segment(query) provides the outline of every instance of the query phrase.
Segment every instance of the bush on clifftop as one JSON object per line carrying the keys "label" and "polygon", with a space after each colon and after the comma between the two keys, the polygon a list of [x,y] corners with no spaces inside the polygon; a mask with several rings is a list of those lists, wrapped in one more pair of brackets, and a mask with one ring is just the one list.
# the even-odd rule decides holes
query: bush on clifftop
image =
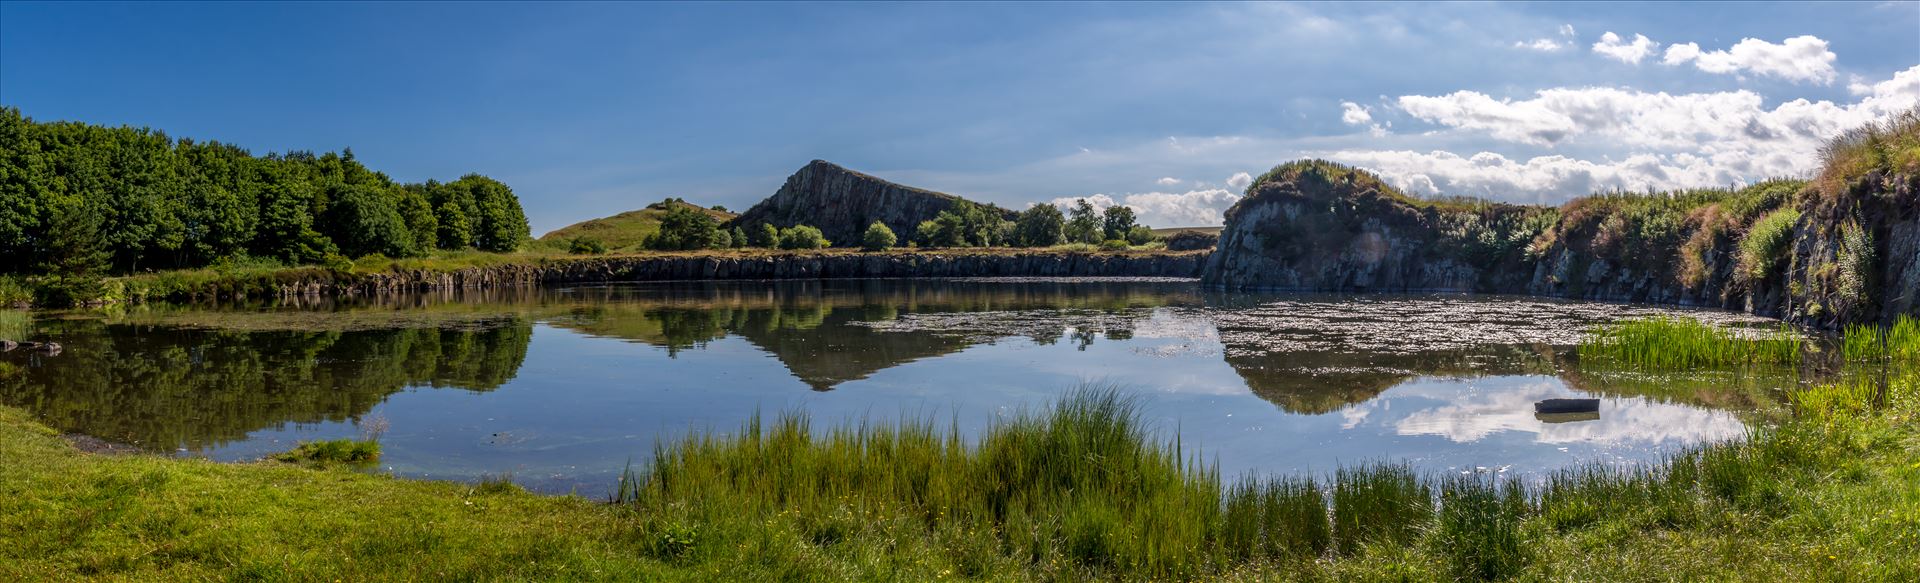
{"label": "bush on clifftop", "polygon": [[891,248],[896,244],[897,240],[895,233],[882,222],[876,221],[865,230],[863,237],[863,248],[868,251],[883,251]]}

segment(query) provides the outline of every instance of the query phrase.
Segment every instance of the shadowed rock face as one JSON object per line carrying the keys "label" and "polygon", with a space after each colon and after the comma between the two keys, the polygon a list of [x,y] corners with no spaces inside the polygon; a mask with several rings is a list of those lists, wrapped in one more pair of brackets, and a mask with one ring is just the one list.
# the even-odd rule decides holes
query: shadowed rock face
{"label": "shadowed rock face", "polygon": [[[1845,191],[1832,196],[1810,196],[1796,230],[1792,262],[1787,277],[1784,311],[1795,319],[1829,327],[1860,321],[1887,322],[1902,314],[1920,316],[1920,174],[1873,172],[1845,186]],[[1866,244],[1857,249],[1847,241],[1849,230],[1855,231],[1855,242]],[[1849,271],[1860,271],[1857,284],[1849,285]]]}
{"label": "shadowed rock face", "polygon": [[[1436,213],[1412,206],[1369,182],[1305,179],[1257,183],[1247,196],[1227,212],[1225,227],[1203,275],[1204,282],[1234,289],[1263,289],[1293,291],[1439,291],[1460,292],[1493,291],[1499,283],[1520,278],[1516,270],[1504,270],[1502,265],[1477,265],[1446,255]],[[1520,208],[1497,206],[1486,212],[1515,212]]]}
{"label": "shadowed rock face", "polygon": [[[826,161],[815,160],[793,174],[775,194],[757,204],[728,224],[745,228],[765,222],[783,228],[802,224],[817,227],[836,246],[857,246],[866,227],[877,219],[902,236],[911,234],[921,221],[930,220],[964,200],[957,196],[898,184],[848,169]],[[1003,211],[1008,219],[1014,218],[1012,211]]]}
{"label": "shadowed rock face", "polygon": [[1218,288],[1324,292],[1472,292],[1719,307],[1831,328],[1854,322],[1888,322],[1900,314],[1920,315],[1920,180],[1911,175],[1872,174],[1829,196],[1806,190],[1797,197],[1801,212],[1785,274],[1747,282],[1736,269],[1746,222],[1731,228],[1709,228],[1724,209],[1719,202],[1703,203],[1672,224],[1645,222],[1625,211],[1591,212],[1596,198],[1556,208],[1502,204],[1432,204],[1408,198],[1363,171],[1322,163],[1307,163],[1304,170],[1260,179],[1226,214],[1226,224],[1201,276],[1204,282]]}

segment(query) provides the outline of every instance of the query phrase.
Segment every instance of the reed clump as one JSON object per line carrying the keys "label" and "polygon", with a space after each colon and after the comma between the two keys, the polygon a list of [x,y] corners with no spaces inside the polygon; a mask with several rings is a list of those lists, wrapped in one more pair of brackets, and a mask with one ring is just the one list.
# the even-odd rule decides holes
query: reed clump
{"label": "reed clump", "polygon": [[779,558],[788,541],[827,547],[868,545],[881,540],[912,540],[925,544],[917,552],[944,554],[969,570],[1017,564],[1172,576],[1193,575],[1209,565],[1216,549],[1204,544],[1220,525],[1222,488],[1214,468],[1188,459],[1178,442],[1158,439],[1141,424],[1135,403],[1114,391],[1086,389],[1073,393],[1049,409],[995,424],[971,444],[955,430],[940,431],[928,420],[908,420],[893,424],[862,423],[817,433],[803,414],[784,414],[769,423],[756,417],[734,435],[701,434],[658,448],[646,473],[625,478],[615,499],[657,519],[645,529],[664,560],[695,558],[746,543]]}
{"label": "reed clump", "polygon": [[1616,362],[1649,368],[1675,369],[1751,365],[1795,365],[1800,361],[1803,347],[1803,339],[1785,325],[1774,331],[1755,331],[1745,334],[1733,329],[1708,324],[1691,318],[1665,316],[1616,322],[1596,328],[1580,346],[1578,351],[1581,358]]}
{"label": "reed clump", "polygon": [[1889,327],[1870,324],[1855,324],[1846,326],[1842,343],[1842,354],[1847,361],[1888,361],[1907,364],[1920,363],[1920,319],[1909,315],[1900,315]]}

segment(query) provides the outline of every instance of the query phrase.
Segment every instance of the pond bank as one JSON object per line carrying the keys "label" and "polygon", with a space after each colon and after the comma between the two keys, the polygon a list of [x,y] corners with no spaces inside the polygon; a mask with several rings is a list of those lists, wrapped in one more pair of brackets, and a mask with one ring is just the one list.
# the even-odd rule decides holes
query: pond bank
{"label": "pond bank", "polygon": [[790,253],[727,252],[617,256],[498,256],[478,265],[412,267],[400,261],[384,269],[339,271],[313,267],[224,273],[210,270],[149,274],[110,281],[109,301],[166,301],[313,296],[364,295],[411,291],[646,281],[1000,277],[1198,277],[1208,252],[1084,252],[1007,249],[979,250],[864,252],[849,250]]}

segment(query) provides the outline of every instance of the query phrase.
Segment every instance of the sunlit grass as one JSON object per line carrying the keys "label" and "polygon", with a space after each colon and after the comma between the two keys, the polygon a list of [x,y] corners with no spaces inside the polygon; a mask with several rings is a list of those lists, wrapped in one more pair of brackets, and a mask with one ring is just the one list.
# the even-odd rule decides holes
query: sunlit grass
{"label": "sunlit grass", "polygon": [[27,339],[31,333],[32,313],[24,310],[18,310],[0,306],[0,340],[8,340],[21,341]]}
{"label": "sunlit grass", "polygon": [[1745,333],[1683,317],[1656,317],[1621,321],[1600,326],[1578,347],[1581,359],[1603,360],[1652,368],[1691,368],[1763,364],[1794,365],[1800,361],[1803,344],[1802,338],[1784,324],[1777,330]]}
{"label": "sunlit grass", "polygon": [[1912,363],[1920,360],[1920,318],[1901,314],[1890,327],[1870,324],[1854,324],[1846,327],[1842,343],[1842,353],[1848,361],[1890,360],[1896,362]]}

